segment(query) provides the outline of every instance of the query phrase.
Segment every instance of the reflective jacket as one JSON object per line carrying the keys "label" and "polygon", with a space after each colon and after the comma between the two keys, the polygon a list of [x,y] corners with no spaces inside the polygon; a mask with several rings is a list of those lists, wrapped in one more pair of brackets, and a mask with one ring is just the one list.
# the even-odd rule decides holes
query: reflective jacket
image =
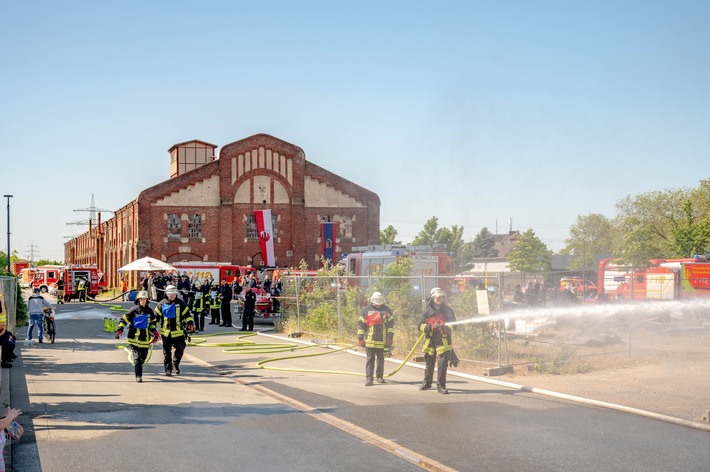
{"label": "reflective jacket", "polygon": [[358,341],[365,341],[365,346],[369,348],[376,348],[380,349],[384,348],[386,344],[391,346],[394,334],[394,317],[390,309],[385,304],[378,307],[371,305],[362,311],[357,323],[358,329]]}
{"label": "reflective jacket", "polygon": [[203,313],[205,306],[205,299],[203,291],[197,291],[193,300],[192,301],[191,311],[194,313]]}
{"label": "reflective jacket", "polygon": [[419,331],[427,334],[422,350],[426,354],[431,355],[444,353],[452,350],[451,332],[451,328],[445,325],[440,330],[434,327],[439,323],[448,323],[456,321],[455,315],[452,309],[448,306],[442,303],[438,310],[430,299],[427,308],[421,316],[419,322]]}
{"label": "reflective jacket", "polygon": [[212,290],[209,295],[208,302],[210,308],[213,309],[217,309],[221,308],[222,302],[222,296],[220,291],[218,290]]}
{"label": "reflective jacket", "polygon": [[157,321],[151,308],[146,303],[146,306],[137,305],[133,307],[125,314],[122,317],[118,324],[117,331],[122,330],[128,325],[127,340],[129,344],[142,348],[148,348],[153,337],[153,333],[157,331]]}
{"label": "reflective jacket", "polygon": [[160,334],[164,337],[178,338],[184,336],[183,325],[194,325],[193,319],[190,315],[190,311],[186,304],[180,299],[176,297],[171,301],[165,298],[159,302],[155,309],[155,313],[161,326]]}

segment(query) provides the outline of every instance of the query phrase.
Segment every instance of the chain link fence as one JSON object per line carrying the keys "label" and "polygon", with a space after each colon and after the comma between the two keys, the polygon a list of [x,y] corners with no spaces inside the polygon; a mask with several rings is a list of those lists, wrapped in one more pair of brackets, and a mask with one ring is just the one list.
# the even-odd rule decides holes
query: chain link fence
{"label": "chain link fence", "polygon": [[484,369],[496,366],[512,366],[517,371],[563,373],[580,373],[604,366],[627,362],[634,354],[641,356],[647,355],[674,333],[697,330],[709,325],[710,302],[684,303],[676,301],[597,304],[583,286],[575,291],[567,290],[565,279],[581,279],[579,273],[558,273],[550,274],[499,274],[495,276],[465,277],[424,276],[408,277],[284,276],[281,304],[283,315],[282,330],[310,333],[314,336],[336,336],[340,339],[354,341],[357,336],[356,322],[361,312],[368,304],[370,295],[375,291],[382,292],[396,317],[395,345],[405,353],[419,337],[418,320],[426,305],[431,287],[441,287],[447,294],[448,304],[453,308],[459,321],[454,332],[454,343],[459,356],[472,371],[485,374]]}
{"label": "chain link fence", "polygon": [[0,276],[0,295],[2,299],[3,312],[7,317],[7,322],[8,330],[14,333],[16,331],[17,317],[17,308],[18,285],[17,278],[9,276]]}

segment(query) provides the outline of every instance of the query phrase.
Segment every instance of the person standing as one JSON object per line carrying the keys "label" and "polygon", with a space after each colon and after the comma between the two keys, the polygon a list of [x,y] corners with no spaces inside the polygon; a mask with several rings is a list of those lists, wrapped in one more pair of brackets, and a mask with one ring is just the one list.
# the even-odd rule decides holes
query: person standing
{"label": "person standing", "polygon": [[[431,388],[435,363],[437,370],[437,389],[439,393],[445,394],[449,393],[446,387],[447,368],[451,358],[452,347],[451,328],[445,324],[456,321],[454,311],[447,305],[444,291],[437,287],[431,290],[427,308],[421,316],[419,322],[419,330],[426,335],[423,349],[426,365],[424,379],[418,390],[426,390]],[[436,361],[438,355],[438,364]]]}
{"label": "person standing", "polygon": [[205,293],[210,289],[206,285],[202,286],[198,280],[195,286],[196,290],[195,295],[190,306],[196,329],[196,331],[204,331],[205,310],[209,310],[208,305],[208,300]]}
{"label": "person standing", "polygon": [[231,302],[233,295],[232,290],[230,284],[227,284],[226,278],[222,278],[221,280],[219,289],[221,297],[221,314],[223,323],[219,326],[232,327]]}
{"label": "person standing", "polygon": [[176,374],[180,375],[180,370],[179,365],[185,350],[186,344],[185,333],[183,329],[184,324],[189,332],[195,332],[195,326],[188,307],[182,300],[177,297],[178,290],[175,286],[171,285],[166,287],[165,293],[166,297],[159,302],[154,311],[160,323],[161,327],[160,333],[162,337],[165,375],[170,377],[174,370]]}
{"label": "person standing", "polygon": [[27,340],[30,341],[32,337],[34,326],[37,325],[38,331],[38,339],[39,343],[43,343],[43,323],[44,309],[46,308],[53,313],[54,310],[51,304],[41,296],[39,287],[35,287],[32,294],[28,299],[27,303],[28,307],[28,311],[30,318],[30,324],[28,329]]}
{"label": "person standing", "polygon": [[255,291],[250,287],[248,287],[244,295],[244,308],[242,318],[242,327],[241,331],[253,331],[256,300],[257,298]]}
{"label": "person standing", "polygon": [[64,275],[62,274],[57,282],[57,303],[60,304],[64,304],[65,288],[65,284]]}
{"label": "person standing", "polygon": [[142,382],[143,366],[147,358],[150,344],[157,342],[161,338],[156,328],[157,320],[153,315],[154,313],[149,304],[149,296],[147,291],[141,291],[137,294],[136,301],[136,306],[132,307],[127,313],[122,316],[115,333],[115,338],[118,339],[122,336],[125,326],[129,327],[127,337],[128,345],[132,353],[136,382]]}
{"label": "person standing", "polygon": [[209,310],[211,315],[211,319],[210,324],[216,325],[220,325],[221,298],[221,293],[218,289],[214,289],[210,291],[208,305],[209,303]]}
{"label": "person standing", "polygon": [[3,312],[2,303],[0,303],[0,365],[4,368],[12,368],[13,364],[12,365],[13,360],[17,357],[14,353],[15,343],[16,345],[16,339],[12,332],[7,330],[7,317],[6,312]]}
{"label": "person standing", "polygon": [[125,277],[121,277],[119,285],[120,290],[121,294],[121,300],[125,302],[125,298],[127,291],[127,283],[125,279]]}
{"label": "person standing", "polygon": [[280,313],[280,298],[282,290],[282,286],[281,277],[279,271],[274,271],[273,275],[273,279],[271,285],[270,292],[272,303],[272,309],[274,313]]}
{"label": "person standing", "polygon": [[85,302],[86,300],[86,282],[85,278],[81,277],[80,276],[77,286],[78,296],[79,302]]}
{"label": "person standing", "polygon": [[394,318],[392,312],[385,304],[385,297],[379,292],[374,292],[370,299],[370,305],[363,310],[358,320],[357,325],[358,344],[366,348],[366,366],[365,373],[366,379],[365,386],[373,386],[373,373],[378,383],[385,383],[384,376],[384,359],[385,355],[389,356],[393,342],[394,332]]}

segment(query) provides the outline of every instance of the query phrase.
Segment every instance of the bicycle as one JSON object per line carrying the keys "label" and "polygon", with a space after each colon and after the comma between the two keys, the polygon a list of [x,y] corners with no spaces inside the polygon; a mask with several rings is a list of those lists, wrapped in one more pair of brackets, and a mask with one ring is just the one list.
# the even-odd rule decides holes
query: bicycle
{"label": "bicycle", "polygon": [[43,322],[43,326],[44,336],[46,336],[52,344],[55,342],[56,328],[54,317],[51,311],[44,311]]}

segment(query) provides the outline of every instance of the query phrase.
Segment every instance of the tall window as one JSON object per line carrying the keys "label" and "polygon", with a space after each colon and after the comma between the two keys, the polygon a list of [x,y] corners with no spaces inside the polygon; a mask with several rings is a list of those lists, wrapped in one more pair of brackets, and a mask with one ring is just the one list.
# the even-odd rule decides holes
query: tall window
{"label": "tall window", "polygon": [[202,238],[201,229],[201,216],[196,214],[188,216],[188,238]]}
{"label": "tall window", "polygon": [[181,238],[181,223],[180,216],[175,214],[169,214],[167,218],[167,238]]}
{"label": "tall window", "polygon": [[[258,239],[258,233],[255,215],[248,215],[247,218],[246,231],[247,229],[247,239]],[[273,234],[275,238],[278,234],[278,221],[277,216],[272,214],[271,217]]]}

